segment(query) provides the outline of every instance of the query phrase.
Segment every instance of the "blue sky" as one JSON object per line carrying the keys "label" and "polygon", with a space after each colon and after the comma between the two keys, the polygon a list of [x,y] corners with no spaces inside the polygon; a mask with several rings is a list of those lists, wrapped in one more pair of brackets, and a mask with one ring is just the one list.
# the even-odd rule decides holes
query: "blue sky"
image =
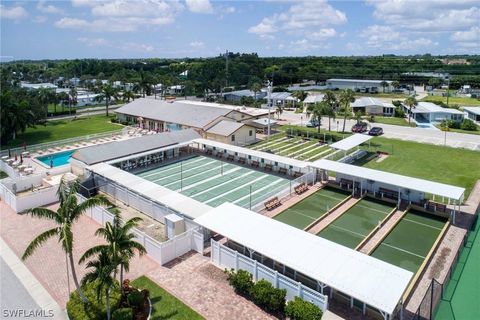
{"label": "blue sky", "polygon": [[107,0],[101,1],[83,0],[61,1],[1,1],[1,57],[3,61],[15,59],[102,58],[191,57],[203,57],[214,56],[226,50],[237,52],[256,52],[262,56],[345,55],[415,54],[420,53],[443,54],[478,54],[480,50],[480,4],[478,0],[433,0],[423,1],[403,0],[329,1],[325,0],[305,1],[261,1],[157,0]]}

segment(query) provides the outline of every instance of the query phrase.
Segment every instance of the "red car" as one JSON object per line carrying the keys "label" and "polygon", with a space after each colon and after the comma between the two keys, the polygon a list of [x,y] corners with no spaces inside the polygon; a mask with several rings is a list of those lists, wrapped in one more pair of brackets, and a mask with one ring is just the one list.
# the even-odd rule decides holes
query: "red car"
{"label": "red car", "polygon": [[363,122],[361,122],[354,125],[351,130],[354,133],[362,133],[366,131],[367,131],[367,124]]}

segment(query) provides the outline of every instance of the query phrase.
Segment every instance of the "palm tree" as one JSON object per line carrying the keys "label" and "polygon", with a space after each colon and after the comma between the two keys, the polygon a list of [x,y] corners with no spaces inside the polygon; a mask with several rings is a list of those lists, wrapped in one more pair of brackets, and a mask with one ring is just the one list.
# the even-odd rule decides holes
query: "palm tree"
{"label": "palm tree", "polygon": [[400,82],[395,80],[391,82],[391,84],[394,89],[398,89],[400,86]]}
{"label": "palm tree", "polygon": [[278,118],[279,120],[280,118],[280,117],[283,112],[283,106],[281,105],[277,105],[276,107],[276,111]]}
{"label": "palm tree", "polygon": [[77,101],[77,92],[75,88],[76,87],[71,87],[69,94],[69,114],[71,114],[71,110],[72,104],[76,105]]}
{"label": "palm tree", "polygon": [[97,97],[99,98],[97,99],[105,99],[106,113],[107,118],[109,115],[109,106],[112,99],[112,98],[116,100],[117,100],[118,96],[118,90],[115,88],[110,84],[106,84],[101,87],[101,95]]}
{"label": "palm tree", "polygon": [[254,93],[254,98],[256,102],[257,99],[257,92],[260,92],[262,87],[260,83],[257,82],[252,84],[251,89]]}
{"label": "palm tree", "polygon": [[48,108],[48,105],[52,98],[51,95],[51,91],[48,89],[44,88],[40,88],[38,91],[38,98],[40,102],[42,107],[45,108],[45,127],[47,123]]}
{"label": "palm tree", "polygon": [[39,207],[31,209],[26,212],[32,216],[53,221],[57,226],[44,232],[34,238],[25,250],[21,260],[25,260],[33,254],[35,250],[45,243],[49,238],[57,237],[61,245],[63,250],[68,257],[73,280],[80,296],[83,301],[88,302],[78,282],[73,257],[73,245],[74,241],[73,237],[72,226],[80,217],[85,211],[96,206],[105,205],[110,205],[110,203],[104,196],[98,195],[87,200],[79,204],[77,198],[77,192],[80,186],[79,180],[74,181],[69,187],[66,181],[62,177],[57,193],[60,205],[56,212],[46,208]]}
{"label": "palm tree", "polygon": [[346,115],[351,113],[350,103],[354,102],[355,101],[354,92],[350,89],[346,89],[341,92],[339,101],[340,99],[340,104],[344,106],[344,112],[343,127],[342,132],[345,132],[345,126],[347,117],[348,116]]}
{"label": "palm tree", "polygon": [[103,252],[107,252],[114,266],[114,276],[115,278],[118,271],[118,267],[120,267],[120,284],[123,284],[123,274],[124,270],[128,273],[130,264],[129,263],[134,256],[136,251],[141,256],[146,254],[146,249],[139,243],[135,240],[135,236],[132,231],[142,220],[142,218],[138,217],[131,218],[123,224],[120,217],[117,213],[113,218],[113,223],[107,222],[105,226],[98,229],[95,234],[102,237],[106,240],[106,244],[98,245],[87,250],[82,256],[79,261],[80,264],[96,254]]}
{"label": "palm tree", "polygon": [[331,118],[335,119],[335,110],[338,104],[337,99],[335,95],[332,91],[326,91],[323,100],[326,104],[325,105],[324,115],[328,116],[329,124],[329,129],[327,130],[331,131]]}
{"label": "palm tree", "polygon": [[130,102],[130,99],[135,100],[135,95],[133,91],[129,90],[123,93],[123,101],[126,102]]}
{"label": "palm tree", "polygon": [[88,283],[96,282],[97,286],[96,287],[97,299],[100,303],[102,299],[102,291],[105,290],[105,298],[107,314],[107,320],[110,320],[111,316],[110,297],[110,290],[115,284],[115,279],[113,275],[112,275],[115,269],[115,265],[107,251],[103,249],[98,255],[97,259],[88,262],[86,266],[87,269],[91,268],[92,270],[86,273],[82,280],[82,286]]}
{"label": "palm tree", "polygon": [[321,120],[323,115],[326,115],[326,111],[327,107],[325,102],[323,100],[322,102],[313,104],[310,104],[307,108],[307,114],[311,114],[312,115],[312,119],[317,119],[318,123],[318,127],[317,127],[319,134],[320,132]]}
{"label": "palm tree", "polygon": [[388,82],[384,80],[382,81],[381,81],[380,85],[381,85],[383,89],[383,93],[385,93],[385,89],[388,85]]}
{"label": "palm tree", "polygon": [[409,110],[408,115],[408,121],[410,125],[411,117],[412,110],[413,108],[414,110],[418,103],[414,96],[410,96],[406,98],[404,102],[405,105],[408,106]]}

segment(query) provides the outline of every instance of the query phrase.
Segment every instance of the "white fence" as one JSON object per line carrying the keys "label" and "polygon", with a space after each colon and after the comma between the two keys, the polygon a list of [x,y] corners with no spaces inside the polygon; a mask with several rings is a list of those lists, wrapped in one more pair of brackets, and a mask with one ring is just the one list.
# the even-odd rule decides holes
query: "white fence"
{"label": "white fence", "polygon": [[[191,229],[165,242],[160,242],[137,229],[132,230],[135,235],[137,241],[143,245],[147,251],[148,255],[160,264],[163,265],[176,258],[192,250],[203,254],[204,246],[204,238],[198,227],[194,229]],[[112,222],[114,218],[113,214],[101,207],[94,207],[86,211],[87,216],[88,216],[102,225],[104,225],[108,222]],[[81,203],[87,199],[80,195],[76,195]]]}
{"label": "white fence", "polygon": [[27,192],[23,194],[18,194],[16,195],[11,191],[4,185],[0,182],[0,198],[4,201],[16,212],[22,212],[28,209],[37,207],[42,206],[53,203],[58,201],[58,198],[56,194],[57,190],[56,186],[51,187],[37,190],[32,192]]}
{"label": "white fence", "polygon": [[259,263],[255,260],[247,257],[211,239],[211,261],[217,265],[225,268],[237,270],[240,269],[247,271],[253,275],[253,280],[256,281],[262,279],[269,281],[275,288],[286,289],[287,293],[286,298],[291,301],[296,296],[297,296],[318,306],[324,311],[328,309],[328,297],[320,293],[305,286],[299,282],[297,282]]}

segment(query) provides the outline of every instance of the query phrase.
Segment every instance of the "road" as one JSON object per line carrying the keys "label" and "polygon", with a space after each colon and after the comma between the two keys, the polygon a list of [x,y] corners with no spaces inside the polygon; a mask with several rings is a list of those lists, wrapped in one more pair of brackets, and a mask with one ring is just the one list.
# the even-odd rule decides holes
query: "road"
{"label": "road", "polygon": [[[438,145],[445,145],[456,148],[462,148],[480,151],[480,135],[458,133],[454,132],[447,132],[446,137],[445,136],[445,132],[435,129],[419,128],[375,123],[370,126],[375,126],[382,127],[384,131],[384,137],[416,142],[433,144]],[[285,111],[281,117],[281,124],[306,125],[306,114],[296,114],[292,111]],[[343,119],[331,120],[331,131],[342,131],[343,125]],[[351,127],[355,124],[356,120],[346,120],[346,131],[350,131]],[[328,118],[322,118],[321,128],[328,129]]]}
{"label": "road", "polygon": [[[77,113],[74,115],[68,115],[53,117],[48,118],[47,121],[63,120],[94,115],[103,114],[105,114],[105,106],[99,106],[101,107],[97,107],[87,108],[77,109]],[[109,111],[112,111],[124,105],[111,105],[113,106],[109,106]]]}

